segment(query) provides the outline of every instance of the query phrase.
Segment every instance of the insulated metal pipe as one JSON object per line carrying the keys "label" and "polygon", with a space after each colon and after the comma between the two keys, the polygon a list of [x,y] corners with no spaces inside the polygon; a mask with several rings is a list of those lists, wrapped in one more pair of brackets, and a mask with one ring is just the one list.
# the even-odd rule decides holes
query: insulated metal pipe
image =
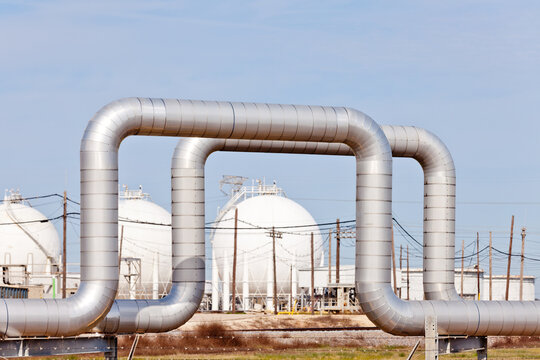
{"label": "insulated metal pipe", "polygon": [[[378,326],[385,331],[397,335],[424,335],[424,318],[429,315],[436,315],[439,333],[446,334],[486,336],[491,335],[540,335],[540,302],[534,301],[525,302],[513,301],[461,301],[455,290],[454,281],[455,173],[450,154],[439,140],[425,133],[418,133],[425,149],[432,148],[422,154],[419,161],[424,169],[425,188],[424,209],[424,266],[426,270],[432,269],[424,273],[424,289],[426,297],[436,301],[404,301],[396,298],[390,285],[391,243],[381,241],[376,245],[387,248],[387,258],[372,258],[372,250],[361,238],[357,237],[356,250],[356,286],[362,308],[368,317]],[[399,136],[392,136],[391,131],[395,134],[407,130],[388,127],[383,128],[395,152]],[[401,148],[414,147],[414,141],[408,145],[402,144]]]}
{"label": "insulated metal pipe", "polygon": [[[535,335],[539,322],[537,302],[479,302],[457,301],[402,301],[395,296],[390,285],[391,227],[391,157],[389,144],[378,126],[372,121],[358,121],[361,114],[344,109],[349,118],[344,121],[349,123],[347,134],[320,137],[323,126],[317,128],[305,118],[305,112],[286,113],[285,118],[292,118],[292,128],[289,121],[280,122],[283,106],[270,110],[273,105],[211,103],[213,108],[225,108],[230,105],[233,113],[209,110],[206,103],[197,102],[195,107],[179,100],[179,107],[188,106],[187,117],[189,126],[202,125],[188,135],[183,132],[183,121],[177,125],[179,114],[175,111],[167,111],[166,101],[150,100],[152,107],[143,104],[144,99],[138,99],[141,106],[141,123],[149,123],[144,133],[172,134],[176,131],[176,136],[197,136],[222,138],[226,137],[277,140],[338,142],[350,145],[356,155],[357,171],[357,235],[356,258],[356,283],[358,295],[363,309],[373,322],[387,332],[405,335],[420,335],[424,333],[424,320],[426,315],[437,315],[440,333],[474,335],[515,335],[520,334]],[[240,130],[235,127],[238,111],[242,111],[239,119],[258,119],[257,130],[246,121],[239,122],[247,125]],[[245,108],[251,106],[260,111],[246,116]],[[331,115],[330,126],[335,129],[335,118]],[[276,119],[280,124],[277,128],[271,125]],[[316,108],[323,111],[326,115],[329,108]],[[303,108],[312,112],[315,107]],[[262,127],[260,109],[263,109]],[[143,127],[134,132],[138,134]],[[159,127],[151,125],[157,122]],[[126,133],[131,131],[128,126]]]}
{"label": "insulated metal pipe", "polygon": [[[208,156],[217,151],[311,154],[334,155],[354,155],[347,145],[336,143],[318,143],[283,141],[192,138],[180,139],[176,147],[171,163],[172,209],[172,248],[173,266],[172,289],[169,295],[159,300],[117,300],[106,318],[94,330],[107,333],[164,332],[177,328],[186,322],[196,311],[204,291],[204,169]],[[454,203],[455,173],[452,159],[446,147],[437,137],[423,129],[403,126],[381,126],[391,146],[393,156],[415,158],[421,165],[424,171],[425,183],[425,210],[424,229],[425,248],[430,249],[434,248],[442,250],[442,255],[446,255],[449,247],[453,250],[454,206],[440,215],[437,211],[441,204],[446,207]],[[452,275],[450,283],[436,283],[437,279],[446,279],[435,272],[440,270],[441,255],[436,262],[426,263],[424,278],[434,278],[436,288],[425,292],[426,298],[435,295],[440,299],[455,293]],[[439,221],[444,228],[443,238],[434,236],[430,226],[435,221]],[[193,254],[193,248],[198,248],[200,261],[194,264],[182,261]],[[449,261],[451,268],[445,270],[453,275],[453,254]],[[437,264],[439,268],[431,269],[431,264]],[[435,182],[444,186],[433,187]]]}
{"label": "insulated metal pipe", "polygon": [[[118,284],[117,203],[118,180],[117,153],[121,140],[130,135],[178,136],[345,143],[351,147],[356,157],[357,186],[356,199],[357,209],[356,286],[362,308],[373,322],[387,332],[406,335],[421,335],[424,331],[424,317],[431,314],[437,316],[440,333],[474,335],[536,335],[540,330],[538,302],[402,301],[395,296],[390,285],[391,229],[391,187],[392,163],[390,146],[380,127],[367,116],[353,109],[324,107],[215,102],[130,98],[111,103],[96,114],[87,127],[81,145],[81,236],[86,239],[81,245],[81,280],[91,285],[96,284],[100,305],[84,303],[88,307],[105,309],[94,319],[89,318],[90,311],[86,308],[81,310],[82,316],[70,322],[86,321],[77,325],[77,329],[87,328],[100,320],[112,304],[112,299],[104,294],[102,281],[110,282],[115,293]],[[16,302],[4,301],[5,309],[0,310],[0,326],[5,325],[5,333],[17,332],[23,335],[34,332],[46,333],[50,322],[47,306],[39,305],[31,311],[26,311]],[[52,316],[54,321],[60,315],[70,317],[72,308]],[[15,309],[23,313],[14,324],[11,320]]]}
{"label": "insulated metal pipe", "polygon": [[[362,171],[357,178],[359,189],[368,189],[370,183],[385,183],[385,190],[363,201],[365,210],[363,216],[380,217],[383,209],[390,216],[391,178],[391,157],[388,142],[378,125],[367,116],[353,109],[328,107],[194,101],[134,98],[130,98],[111,103],[98,112],[87,126],[81,147],[81,185],[91,179],[92,187],[81,187],[81,204],[90,206],[81,206],[81,235],[88,234],[103,245],[101,268],[103,272],[114,271],[117,280],[117,151],[122,140],[129,135],[138,135],[233,138],[345,143],[354,149],[358,155],[357,165]],[[163,309],[154,311],[156,303],[147,301],[134,302],[135,306],[125,306],[119,301],[114,306],[110,317],[97,327],[108,332],[124,332],[134,327],[138,333],[158,328],[164,329],[172,325],[155,323],[152,316],[161,311],[160,320],[167,316],[167,311],[176,311],[177,306],[167,306]],[[204,266],[200,267],[204,256],[204,242],[201,247],[196,241],[190,244],[175,244],[175,253],[184,254],[174,260],[175,278],[188,282],[197,282],[204,277]],[[173,213],[180,215],[173,219],[173,227],[196,231],[192,227],[198,220],[181,216],[191,200],[197,202],[197,193],[189,191],[179,197],[179,202],[173,204]],[[201,290],[187,291],[178,285],[178,292],[172,292],[169,300],[175,304],[198,304],[197,295]],[[384,237],[378,233],[388,233],[390,223],[370,229],[370,236]],[[114,319],[123,318],[136,319],[137,324],[121,323]],[[184,314],[194,311],[192,306]]]}
{"label": "insulated metal pipe", "polygon": [[[353,156],[352,150],[346,145],[338,143],[318,143],[283,141],[192,138],[180,139],[176,147],[171,163],[172,211],[172,262],[173,266],[172,287],[170,294],[159,300],[117,300],[104,320],[94,330],[107,333],[164,332],[177,328],[189,320],[196,311],[204,293],[204,244],[205,240],[204,199],[204,169],[207,158],[215,151],[310,154]],[[416,158],[424,170],[425,184],[425,210],[424,229],[425,248],[441,248],[444,256],[448,247],[453,248],[454,207],[437,217],[434,216],[441,200],[444,207],[454,202],[455,192],[448,190],[445,186],[455,187],[455,176],[452,158],[444,145],[437,137],[423,129],[403,126],[381,126],[391,145],[393,156]],[[441,299],[452,293],[445,288],[454,289],[452,280],[449,284],[434,283],[437,288],[429,292],[425,291],[425,297],[436,295]],[[442,239],[432,235],[429,226],[433,221],[443,222],[446,237]],[[424,280],[427,276],[438,280],[444,277],[430,275],[440,270],[428,268],[433,263],[429,262],[425,268]],[[188,257],[193,255],[193,249],[197,249],[198,262],[192,263],[183,261]],[[446,185],[433,188],[434,176],[438,176],[437,183]],[[448,270],[453,275],[453,256],[450,257],[452,267]]]}
{"label": "insulated metal pipe", "polygon": [[[424,264],[424,294],[426,300],[461,300],[455,289],[454,278],[455,240],[455,210],[456,180],[454,163],[450,153],[444,143],[436,136],[425,129],[409,126],[383,125],[381,127],[390,144],[393,157],[413,158],[421,165],[424,175],[424,218],[423,222]],[[188,139],[179,141],[174,156],[180,156],[182,148],[185,153],[198,153],[199,155],[190,154],[190,157],[207,158],[213,151],[240,151],[274,153],[286,153],[336,155],[353,155],[351,149],[343,144],[313,143],[299,142],[295,143],[270,141]]]}
{"label": "insulated metal pipe", "polygon": [[424,209],[423,232],[423,277],[424,295],[426,300],[461,300],[455,288],[454,262],[455,256],[455,212],[456,178],[454,163],[451,155],[444,143],[436,136],[425,129],[409,126],[403,126],[383,125],[382,128],[391,146],[393,156],[414,158],[421,165],[424,175]]}
{"label": "insulated metal pipe", "polygon": [[197,310],[204,294],[205,272],[205,255],[204,168],[208,156],[216,151],[237,151],[342,155],[352,155],[350,148],[344,144],[332,143],[316,143],[284,141],[187,138],[179,141],[174,153],[171,166],[172,208],[172,262],[173,268],[171,293],[159,300],[116,300],[108,315],[94,330],[106,333],[164,332],[176,329],[190,319]]}
{"label": "insulated metal pipe", "polygon": [[[382,125],[381,127],[390,144],[393,157],[413,158],[421,165],[424,175],[424,219],[423,223],[424,261],[424,295],[427,300],[459,300],[460,298],[455,289],[454,281],[455,237],[455,197],[456,180],[454,162],[448,149],[438,137],[425,129],[409,126]],[[190,154],[183,157],[206,159],[213,151],[238,151],[276,153],[319,154],[324,155],[353,155],[351,149],[343,144],[329,143],[284,142],[268,141],[212,139],[193,138],[179,141],[173,158],[181,158],[182,153]],[[203,166],[197,163],[197,167]]]}

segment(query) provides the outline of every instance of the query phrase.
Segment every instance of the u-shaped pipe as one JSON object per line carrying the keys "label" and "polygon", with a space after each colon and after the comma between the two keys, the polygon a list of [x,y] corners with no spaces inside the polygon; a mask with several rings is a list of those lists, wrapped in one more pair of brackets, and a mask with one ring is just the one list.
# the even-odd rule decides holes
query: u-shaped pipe
{"label": "u-shaped pipe", "polygon": [[455,289],[454,261],[455,257],[455,212],[456,178],[454,163],[451,155],[444,143],[436,136],[427,130],[410,126],[383,125],[382,128],[390,144],[393,157],[413,158],[421,165],[424,176],[424,201],[423,238],[423,278],[424,296],[426,300],[461,300]]}
{"label": "u-shaped pipe", "polygon": [[[214,152],[220,151],[336,155],[353,155],[351,149],[344,144],[332,143],[315,143],[283,141],[187,138],[179,140],[175,149],[171,164],[172,210],[172,262],[173,266],[172,287],[170,294],[159,300],[117,300],[104,320],[96,327],[97,331],[110,333],[157,332],[169,331],[182,325],[196,312],[204,291],[204,263],[189,261],[195,248],[204,257],[205,227],[204,210],[204,169],[207,158]],[[439,299],[453,295],[457,296],[453,281],[454,266],[453,243],[454,207],[447,207],[454,202],[455,173],[452,159],[446,147],[437,137],[423,129],[403,126],[381,126],[392,148],[392,154],[396,157],[410,157],[416,159],[421,165],[425,175],[425,194],[424,199],[426,216],[424,220],[425,236],[425,249],[439,249],[436,268],[429,267],[436,262],[428,262],[425,271],[428,275],[423,278],[434,279],[426,288],[425,297],[434,296]],[[444,276],[440,276],[441,268],[440,264],[443,260],[451,246],[450,269],[442,269]],[[444,238],[433,236],[432,223],[436,221],[442,222],[435,234],[445,234]],[[451,273],[451,279],[447,284],[439,279],[446,279],[447,271]]]}
{"label": "u-shaped pipe", "polygon": [[[101,272],[117,279],[117,185],[118,174],[117,153],[122,140],[130,135],[231,138],[246,139],[345,143],[354,149],[358,155],[357,166],[360,172],[357,178],[359,186],[367,189],[370,182],[384,183],[388,185],[382,192],[365,201],[365,208],[377,209],[375,216],[381,216],[380,209],[390,216],[391,178],[391,157],[388,141],[377,124],[367,116],[353,109],[332,107],[192,101],[169,99],[130,98],[111,103],[98,112],[88,124],[81,145],[81,257],[90,256]],[[147,331],[155,303],[138,303],[147,310],[139,311],[139,306],[135,307],[137,314],[123,313],[117,301],[111,316],[134,318],[139,325],[127,324],[126,327],[138,327],[138,331]],[[189,255],[175,259],[175,268],[187,267],[193,269],[202,264],[204,253],[196,244],[191,244],[178,252]],[[369,229],[372,234],[384,233],[389,234],[391,222]],[[103,328],[113,332],[124,332],[123,327],[107,320]],[[179,302],[184,293],[172,292],[170,299]],[[182,214],[183,203],[173,204],[173,211]],[[96,272],[82,270],[82,278],[94,277]],[[174,226],[181,229],[184,225],[181,219],[173,220]],[[96,244],[91,253],[85,249],[86,243]],[[176,269],[173,276],[180,278],[185,274]],[[197,302],[195,297],[185,301]],[[158,325],[164,329],[169,325]],[[372,213],[366,210],[367,217]]]}

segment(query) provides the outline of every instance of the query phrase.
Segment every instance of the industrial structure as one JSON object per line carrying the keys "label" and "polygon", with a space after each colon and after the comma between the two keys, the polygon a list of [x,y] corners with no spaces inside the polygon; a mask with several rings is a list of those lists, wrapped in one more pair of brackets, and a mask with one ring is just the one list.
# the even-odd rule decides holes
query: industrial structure
{"label": "industrial structure", "polygon": [[[286,197],[284,191],[275,184],[267,185],[259,179],[256,185],[233,187],[230,199],[217,216],[211,236],[212,250],[212,310],[231,311],[231,301],[232,287],[236,285],[235,294],[239,295],[236,299],[239,309],[246,311],[253,310],[274,309],[274,258],[276,269],[276,284],[278,309],[290,300],[289,293],[295,298],[297,291],[297,273],[299,268],[309,267],[310,261],[311,233],[313,233],[313,240],[317,262],[324,258],[322,237],[317,226],[311,227],[306,230],[292,231],[289,226],[312,225],[316,223],[312,216],[302,206]],[[233,285],[233,265],[236,254],[236,274]],[[234,248],[235,232],[237,240],[236,252]],[[235,220],[237,225],[241,230],[235,229]]]}
{"label": "industrial structure", "polygon": [[[3,297],[46,298],[62,297],[62,267],[60,241],[56,228],[45,216],[31,205],[29,201],[24,199],[18,190],[7,190],[0,205],[0,239],[1,246],[0,263],[2,274],[0,289]],[[118,298],[157,298],[166,294],[171,285],[171,217],[169,212],[152,202],[148,194],[142,192],[142,188],[130,190],[125,186],[119,197],[119,243],[121,256]],[[80,282],[80,273],[66,272],[66,295],[70,296],[76,292]]]}
{"label": "industrial structure", "polygon": [[[315,307],[317,311],[344,312],[362,312],[360,305],[354,301],[355,265],[340,265],[340,284],[333,281],[329,282],[329,273],[335,281],[336,266],[332,266],[329,270],[327,265],[313,268],[315,292]],[[461,270],[456,268],[454,277],[457,291],[464,300],[485,300],[504,301],[506,294],[506,275],[493,275],[491,281],[491,300],[490,296],[490,283],[489,274],[485,273],[483,269],[467,268],[463,270],[463,293],[461,293]],[[423,288],[423,268],[411,268],[408,275],[406,270],[397,268],[396,273],[396,295],[402,300],[426,300]],[[310,279],[311,275],[311,268],[299,269],[298,283],[300,295],[299,304],[307,304],[311,285]],[[535,301],[535,276],[523,275],[523,301]],[[511,276],[509,283],[509,300],[516,301],[520,299],[520,276]],[[340,293],[349,293],[350,300],[340,302],[336,308],[337,299],[341,297]],[[391,283],[393,288],[394,282],[393,276]],[[480,283],[480,292],[478,292],[478,283]]]}
{"label": "industrial structure", "polygon": [[24,200],[18,190],[6,191],[3,201],[0,205],[0,229],[0,264],[2,271],[1,288],[6,297],[41,298],[56,298],[60,292],[60,279],[59,272],[61,261],[60,241],[54,225],[48,221],[47,217],[31,206],[29,202]]}
{"label": "industrial structure", "polygon": [[[480,301],[463,301],[456,292],[454,282],[455,171],[450,153],[438,138],[424,130],[411,127],[389,126],[382,128],[365,114],[351,108],[196,101],[169,99],[130,98],[111,103],[98,112],[87,126],[81,145],[81,284],[77,293],[67,300],[47,300],[3,299],[0,308],[0,334],[9,337],[48,336],[59,337],[75,335],[94,330],[109,334],[169,331],[181,325],[196,311],[204,291],[204,157],[175,152],[172,177],[172,250],[173,284],[169,294],[158,300],[115,300],[118,284],[118,147],[127,135],[174,136],[266,140],[250,150],[261,152],[271,148],[276,151],[329,154],[352,150],[356,158],[357,189],[355,289],[361,308],[371,321],[383,330],[396,335],[426,335],[430,348],[440,343],[439,334],[475,337],[485,352],[487,335],[536,335],[540,333],[540,303],[529,301],[498,302]],[[405,301],[396,296],[391,286],[392,174],[392,156],[413,157],[421,163],[424,173],[424,292],[426,301]],[[345,144],[337,147],[300,144],[304,142]],[[210,142],[212,152],[221,148]],[[115,351],[107,350],[109,357],[115,357]]]}
{"label": "industrial structure", "polygon": [[169,292],[171,281],[171,216],[168,211],[151,201],[149,194],[144,193],[141,186],[136,190],[130,190],[125,185],[123,191],[119,193],[118,216],[119,252],[121,259],[118,298],[141,299],[157,299]]}
{"label": "industrial structure", "polygon": [[[491,299],[490,296],[490,280],[489,275],[482,269],[478,270],[475,268],[465,268],[463,272],[463,292],[461,292],[461,270],[455,269],[455,276],[456,290],[464,300],[483,300],[504,301],[506,296],[506,275],[492,275],[491,284]],[[409,271],[409,300],[423,300],[424,298],[422,287],[422,274],[423,270],[419,268],[411,268]],[[523,293],[522,297],[523,301],[535,301],[535,276],[523,275]],[[511,275],[509,282],[509,301],[520,301],[520,276],[515,276]],[[407,275],[405,270],[401,271],[397,268],[398,280],[398,290],[402,299],[407,299]],[[481,285],[478,290],[478,283]]]}

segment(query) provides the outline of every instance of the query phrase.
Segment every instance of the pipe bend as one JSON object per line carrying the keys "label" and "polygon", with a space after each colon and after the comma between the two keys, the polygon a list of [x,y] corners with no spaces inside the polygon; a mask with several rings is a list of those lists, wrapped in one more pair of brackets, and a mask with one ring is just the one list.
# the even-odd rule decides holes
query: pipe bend
{"label": "pipe bend", "polygon": [[[204,203],[204,165],[208,156],[223,147],[225,140],[221,139],[190,138],[179,142],[172,157],[171,170],[172,227],[173,285],[168,295],[160,299],[152,300],[116,300],[114,308],[119,310],[109,312],[105,319],[95,327],[94,331],[109,333],[131,333],[166,332],[177,328],[190,319],[197,310],[204,294],[205,269],[204,260],[205,253],[204,214],[202,207],[198,210],[196,204]],[[188,213],[180,211],[181,205],[188,205]]]}
{"label": "pipe bend", "polygon": [[422,167],[424,175],[424,230],[423,234],[424,252],[424,273],[423,282],[425,299],[430,300],[461,300],[455,288],[454,264],[455,250],[455,210],[456,178],[454,162],[446,145],[435,135],[425,129],[409,126],[384,125],[382,128],[392,147],[393,157],[407,157],[415,159]]}
{"label": "pipe bend", "polygon": [[142,115],[141,114],[141,103],[139,98],[125,98],[114,101],[102,107],[92,118],[85,129],[81,143],[81,152],[110,151],[117,152],[123,139],[130,135],[135,135],[140,132]]}
{"label": "pipe bend", "polygon": [[[204,202],[204,165],[209,155],[218,150],[232,151],[274,152],[293,153],[328,153],[350,155],[351,151],[347,145],[336,143],[312,143],[308,142],[198,138],[187,138],[179,141],[174,152],[171,165],[172,181],[173,270],[173,286],[170,294],[161,299],[144,302],[137,300],[116,300],[114,309],[119,309],[110,312],[102,323],[93,330],[105,332],[162,332],[171,330],[180,326],[194,314],[202,298],[204,289],[204,213],[198,213],[195,206],[188,207],[189,211],[182,214],[178,213],[175,205],[181,201],[185,204],[194,201],[192,204]],[[202,262],[195,270],[192,266],[184,268],[174,261],[175,257],[183,255],[179,248],[196,257],[191,259]],[[198,250],[193,250],[193,242],[197,244]],[[193,281],[193,277],[200,281]]]}
{"label": "pipe bend", "polygon": [[351,108],[345,108],[348,118],[348,130],[346,139],[343,142],[351,147],[353,154],[364,161],[379,160],[392,162],[392,150],[390,144],[381,127],[371,118],[362,112]]}

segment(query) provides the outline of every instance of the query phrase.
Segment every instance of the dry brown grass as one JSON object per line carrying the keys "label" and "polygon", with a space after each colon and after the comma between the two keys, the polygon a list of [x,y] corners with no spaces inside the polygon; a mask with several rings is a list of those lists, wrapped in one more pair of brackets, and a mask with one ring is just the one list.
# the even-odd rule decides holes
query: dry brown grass
{"label": "dry brown grass", "polygon": [[489,347],[496,348],[531,348],[536,347],[534,348],[540,347],[540,336],[507,336],[503,337],[497,337]]}
{"label": "dry brown grass", "polygon": [[[181,353],[195,354],[200,353],[222,353],[242,351],[271,350],[281,350],[300,347],[304,348],[317,346],[317,343],[311,341],[303,342],[293,339],[289,339],[290,335],[284,336],[282,342],[280,339],[258,334],[255,336],[251,336],[244,334],[238,334],[233,331],[228,331],[221,323],[215,323],[202,324],[197,327],[195,331],[172,334],[145,334],[140,337],[136,352],[137,355],[171,355]],[[118,341],[121,356],[126,356],[129,352],[135,336],[119,336]]]}
{"label": "dry brown grass", "polygon": [[[279,351],[293,349],[305,349],[336,345],[321,338],[298,338],[287,333],[283,334],[271,333],[267,334],[238,332],[227,330],[225,326],[217,322],[213,322],[199,325],[194,331],[186,331],[167,334],[141,334],[135,355],[141,356],[150,355],[157,356],[161,355],[188,354],[206,354],[262,351]],[[118,336],[119,356],[126,356],[129,352],[135,336]],[[356,347],[362,344],[362,335],[357,336],[339,344],[339,346]]]}

